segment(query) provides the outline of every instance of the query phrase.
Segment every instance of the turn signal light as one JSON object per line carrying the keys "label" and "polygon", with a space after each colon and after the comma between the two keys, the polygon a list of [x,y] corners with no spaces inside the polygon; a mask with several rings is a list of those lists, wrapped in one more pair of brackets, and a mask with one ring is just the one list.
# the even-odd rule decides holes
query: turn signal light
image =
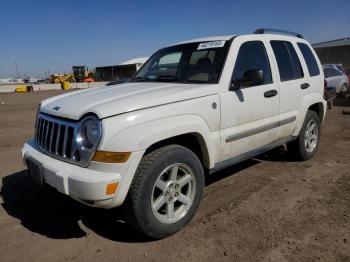
{"label": "turn signal light", "polygon": [[115,193],[118,187],[118,183],[111,183],[107,185],[106,190],[106,195],[111,195]]}
{"label": "turn signal light", "polygon": [[92,160],[94,161],[108,163],[125,163],[129,158],[131,154],[131,152],[116,152],[100,151],[96,151],[96,152]]}

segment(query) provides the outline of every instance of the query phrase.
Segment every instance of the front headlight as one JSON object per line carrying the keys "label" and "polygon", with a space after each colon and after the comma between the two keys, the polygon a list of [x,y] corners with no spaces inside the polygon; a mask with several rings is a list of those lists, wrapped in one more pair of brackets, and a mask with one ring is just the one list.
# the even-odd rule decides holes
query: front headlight
{"label": "front headlight", "polygon": [[83,143],[87,148],[91,149],[95,147],[96,147],[100,140],[102,135],[101,121],[95,117],[93,116],[89,116],[84,119],[83,119],[81,127],[81,135],[83,142]]}

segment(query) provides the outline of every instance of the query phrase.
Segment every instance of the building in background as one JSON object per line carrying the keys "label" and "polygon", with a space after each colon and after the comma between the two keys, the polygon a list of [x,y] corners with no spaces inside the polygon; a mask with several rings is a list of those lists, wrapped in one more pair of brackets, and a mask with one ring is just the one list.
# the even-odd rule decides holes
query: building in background
{"label": "building in background", "polygon": [[147,61],[148,57],[143,57],[145,58],[137,58],[129,60],[117,65],[112,66],[96,67],[95,72],[95,80],[98,81],[119,81],[124,80],[129,78]]}
{"label": "building in background", "polygon": [[322,64],[342,64],[344,68],[350,68],[350,38],[348,37],[346,38],[345,38],[329,41],[318,43],[312,45],[316,52]]}

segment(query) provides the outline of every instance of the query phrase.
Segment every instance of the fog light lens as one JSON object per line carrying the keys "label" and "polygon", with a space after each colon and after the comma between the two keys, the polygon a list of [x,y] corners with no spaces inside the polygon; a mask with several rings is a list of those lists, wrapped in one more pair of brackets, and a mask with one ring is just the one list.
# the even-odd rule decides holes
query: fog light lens
{"label": "fog light lens", "polygon": [[116,152],[100,151],[96,151],[96,152],[92,160],[94,161],[108,163],[125,163],[129,158],[131,154],[131,152]]}
{"label": "fog light lens", "polygon": [[107,185],[106,190],[106,195],[111,195],[115,193],[118,187],[118,183],[111,183]]}

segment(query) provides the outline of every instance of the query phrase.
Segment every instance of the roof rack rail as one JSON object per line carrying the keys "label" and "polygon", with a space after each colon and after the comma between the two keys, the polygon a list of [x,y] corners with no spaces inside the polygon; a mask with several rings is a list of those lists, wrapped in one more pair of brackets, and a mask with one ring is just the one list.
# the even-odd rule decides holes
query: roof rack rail
{"label": "roof rack rail", "polygon": [[292,32],[290,31],[275,29],[259,28],[261,29],[257,29],[254,33],[255,34],[264,34],[268,31],[269,32],[273,32],[286,34],[295,36],[299,38],[303,38],[303,36],[299,33]]}

